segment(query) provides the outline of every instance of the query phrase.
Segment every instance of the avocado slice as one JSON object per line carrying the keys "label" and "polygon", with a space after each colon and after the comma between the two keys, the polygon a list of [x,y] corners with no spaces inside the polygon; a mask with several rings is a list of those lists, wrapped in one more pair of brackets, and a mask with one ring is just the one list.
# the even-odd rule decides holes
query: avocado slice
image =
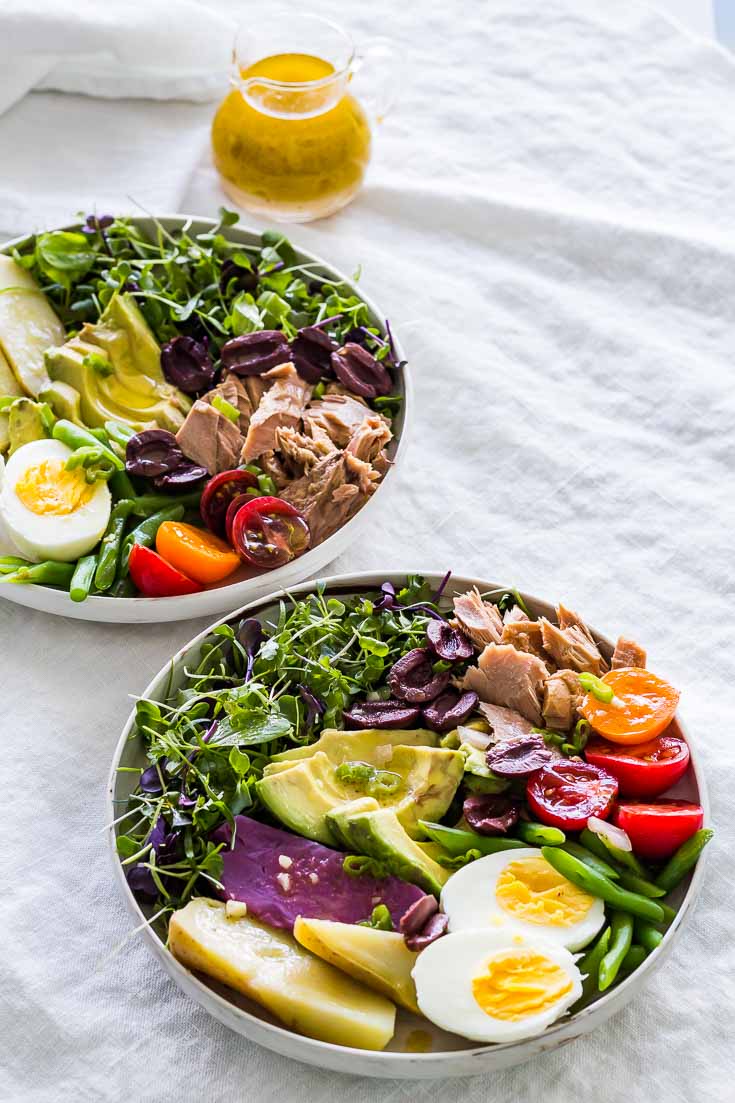
{"label": "avocado slice", "polygon": [[60,380],[56,380],[50,383],[44,390],[39,393],[39,400],[47,403],[51,408],[55,416],[59,419],[65,419],[79,425],[83,425],[81,414],[81,400],[79,392],[71,385]]}
{"label": "avocado slice", "polygon": [[51,380],[71,386],[79,393],[82,418],[87,425],[99,428],[107,419],[126,422],[137,432],[153,425],[175,432],[181,428],[192,401],[182,392],[165,381],[160,364],[160,350],[135,301],[126,294],[113,297],[97,324],[84,324],[80,333],[61,346],[47,351],[46,366]]}
{"label": "avocado slice", "polygon": [[372,857],[384,863],[391,874],[418,885],[426,891],[438,896],[451,871],[442,867],[420,846],[410,838],[393,809],[379,806],[377,801],[364,798],[343,805],[327,815],[327,823],[332,831],[346,848],[354,852]]}
{"label": "avocado slice", "polygon": [[[283,824],[300,834],[329,845],[335,845],[335,837],[326,820],[327,813],[344,803],[365,796],[365,792],[357,785],[339,779],[336,774],[336,763],[323,751],[318,750],[308,757],[291,762],[276,762],[265,767],[263,777],[257,784],[258,793],[263,802]],[[391,752],[390,757],[381,754],[379,768],[401,775],[402,783],[398,790],[382,798],[381,804],[394,809],[400,821],[411,836],[422,834],[417,822],[421,819],[440,819],[446,812],[462,777],[464,760],[459,752],[424,746],[386,745]],[[346,759],[346,761],[365,761],[365,759]],[[353,733],[335,733],[343,736]]]}
{"label": "avocado slice", "polygon": [[336,765],[346,761],[361,761],[380,766],[385,760],[385,749],[401,745],[437,747],[440,741],[437,734],[427,729],[402,730],[398,729],[366,729],[354,731],[348,731],[333,729],[324,729],[319,739],[308,746],[297,747],[273,756],[272,762],[292,761],[307,758],[318,752],[324,752]]}
{"label": "avocado slice", "polygon": [[33,441],[47,437],[47,433],[41,412],[40,405],[28,397],[19,397],[9,408],[8,428],[9,448],[9,456],[24,445]]}

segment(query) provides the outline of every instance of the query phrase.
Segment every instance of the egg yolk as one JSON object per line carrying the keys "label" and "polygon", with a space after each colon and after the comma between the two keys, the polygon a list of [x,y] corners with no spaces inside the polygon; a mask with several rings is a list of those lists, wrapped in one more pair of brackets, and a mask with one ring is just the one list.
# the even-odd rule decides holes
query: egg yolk
{"label": "egg yolk", "polygon": [[542,858],[527,858],[509,862],[503,869],[496,882],[496,899],[503,909],[526,922],[549,926],[571,926],[584,918],[594,903],[594,898],[567,880]]}
{"label": "egg yolk", "polygon": [[537,1015],[551,1008],[573,989],[572,982],[562,968],[538,952],[530,950],[500,954],[488,963],[486,973],[473,979],[472,988],[474,999],[485,1014],[494,1019],[507,1020],[520,1020]]}
{"label": "egg yolk", "polygon": [[95,490],[95,484],[88,484],[82,469],[67,470],[63,459],[47,460],[28,468],[16,484],[15,493],[20,502],[30,511],[38,515],[51,515],[58,516],[71,514],[91,500]]}

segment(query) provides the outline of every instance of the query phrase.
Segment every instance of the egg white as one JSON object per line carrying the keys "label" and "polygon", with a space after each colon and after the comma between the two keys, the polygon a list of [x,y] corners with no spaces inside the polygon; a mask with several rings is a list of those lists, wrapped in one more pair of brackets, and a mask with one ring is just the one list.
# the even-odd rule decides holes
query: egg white
{"label": "egg white", "polygon": [[[420,1010],[432,1022],[443,1029],[478,1042],[512,1042],[538,1035],[565,1013],[582,995],[581,975],[572,954],[563,948],[540,939],[530,940],[517,935],[484,929],[456,931],[438,939],[419,954],[412,972]],[[478,1005],[473,993],[473,982],[487,971],[488,963],[497,956],[527,949],[542,955],[560,968],[571,982],[571,990],[545,1010],[518,1020],[502,1019],[491,1017]]]}
{"label": "egg white", "polygon": [[496,883],[504,868],[512,862],[530,858],[543,858],[540,849],[529,847],[503,851],[477,859],[456,872],[446,883],[441,894],[441,907],[449,916],[448,931],[453,932],[462,930],[483,928],[501,932],[507,935],[520,934],[532,939],[543,939],[571,950],[578,950],[587,944],[603,926],[605,919],[604,904],[602,900],[595,898],[585,916],[576,923],[564,926],[547,923],[533,923],[506,910],[496,898]]}
{"label": "egg white", "polygon": [[86,554],[97,544],[104,532],[110,517],[111,505],[110,491],[104,481],[98,482],[90,500],[78,509],[66,515],[37,514],[27,508],[16,494],[16,487],[28,469],[48,460],[67,460],[72,451],[61,442],[51,439],[42,439],[24,445],[11,455],[5,465],[0,493],[0,525],[4,525],[11,542],[23,556],[35,561],[45,560],[72,561]]}

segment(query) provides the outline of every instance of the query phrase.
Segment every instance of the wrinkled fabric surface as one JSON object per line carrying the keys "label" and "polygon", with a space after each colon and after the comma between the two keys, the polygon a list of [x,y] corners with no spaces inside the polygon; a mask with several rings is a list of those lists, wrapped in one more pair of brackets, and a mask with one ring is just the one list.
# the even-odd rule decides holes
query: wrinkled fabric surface
{"label": "wrinkled fabric surface", "polygon": [[[38,1103],[121,1100],[165,1102],[308,1099],[310,1103],[422,1103],[448,1096],[466,1103],[576,1100],[717,1103],[732,1100],[735,982],[732,792],[735,758],[728,709],[735,677],[733,498],[735,399],[735,70],[731,58],[631,0],[601,6],[580,0],[398,5],[377,1],[348,19],[358,39],[391,33],[401,44],[402,89],[395,112],[383,125],[369,185],[352,207],[326,222],[292,230],[294,239],[351,272],[361,261],[364,288],[378,298],[408,347],[416,391],[412,443],[391,500],[365,539],[334,563],[330,572],[410,567],[473,573],[571,604],[602,632],[630,634],[648,648],[650,665],[682,689],[682,712],[707,771],[717,832],[699,905],[665,965],[626,1009],[597,1032],[514,1070],[452,1083],[362,1081],[297,1065],[229,1033],[178,991],[135,935],[113,954],[132,926],[113,882],[103,827],[107,770],[130,700],[202,622],[120,627],[49,618],[1,601],[4,779],[1,809],[0,1099]],[[222,197],[204,160],[178,206],[201,214],[213,214]],[[104,179],[105,144],[98,164],[82,166],[79,196],[93,197],[96,171]],[[144,125],[147,106],[130,104],[124,112],[131,144]],[[123,171],[103,199],[125,208],[130,189]],[[315,1],[310,6],[345,20],[343,5]],[[160,138],[160,180],[165,182],[168,136]],[[28,165],[51,155],[26,144]],[[192,109],[176,104],[185,132]]]}

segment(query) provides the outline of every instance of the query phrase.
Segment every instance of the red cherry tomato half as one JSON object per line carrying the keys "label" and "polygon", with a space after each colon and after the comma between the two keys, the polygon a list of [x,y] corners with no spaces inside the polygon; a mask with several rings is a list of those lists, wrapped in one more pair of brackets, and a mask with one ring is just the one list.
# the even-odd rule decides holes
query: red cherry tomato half
{"label": "red cherry tomato half", "polygon": [[233,544],[232,531],[232,527],[234,520],[236,514],[242,506],[247,504],[254,499],[254,494],[240,493],[231,499],[226,511],[225,524],[226,539],[231,545]]}
{"label": "red cherry tomato half", "polygon": [[129,559],[129,574],[136,588],[146,597],[157,597],[180,596],[200,592],[205,588],[199,583],[194,581],[172,566],[156,552],[139,544],[133,544]]}
{"label": "red cherry tomato half", "polygon": [[257,487],[257,478],[250,472],[238,468],[222,472],[210,479],[204,488],[200,503],[200,511],[202,519],[207,528],[223,539],[226,535],[226,516],[228,507],[234,497],[245,492],[248,488]]}
{"label": "red cherry tomato half", "polygon": [[690,757],[688,745],[680,738],[664,734],[644,743],[623,746],[597,738],[590,740],[584,752],[587,761],[604,769],[618,780],[620,793],[624,796],[639,797],[650,797],[657,796],[673,786],[686,772]]}
{"label": "red cherry tomato half", "polygon": [[551,763],[530,776],[526,788],[527,801],[533,813],[542,823],[565,830],[583,830],[590,816],[605,818],[609,813],[618,790],[618,782],[610,773],[588,762],[558,760]]}
{"label": "red cherry tomato half", "polygon": [[303,515],[289,503],[277,497],[264,496],[253,499],[242,506],[236,513],[231,528],[232,544],[243,560],[261,569],[270,569],[283,565],[306,550],[310,541],[309,527]]}
{"label": "red cherry tomato half", "polygon": [[619,803],[614,813],[613,822],[627,832],[637,856],[654,861],[667,859],[692,835],[703,826],[703,809],[698,805],[690,802],[664,798],[655,803],[632,801]]}

